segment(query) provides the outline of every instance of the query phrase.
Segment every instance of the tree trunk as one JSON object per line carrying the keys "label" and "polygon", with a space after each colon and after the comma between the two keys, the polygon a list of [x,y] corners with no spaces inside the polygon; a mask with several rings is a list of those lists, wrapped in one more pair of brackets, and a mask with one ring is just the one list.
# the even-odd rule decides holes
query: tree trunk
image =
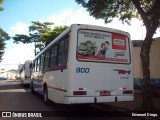
{"label": "tree trunk", "polygon": [[143,77],[143,101],[142,110],[147,111],[151,111],[155,108],[154,107],[152,99],[151,87],[150,80],[150,54],[149,56],[150,52],[150,48],[152,43],[152,37],[153,35],[148,31],[146,35],[146,37],[142,44],[141,49],[141,53],[140,53],[142,61]]}
{"label": "tree trunk", "polygon": [[35,44],[35,48],[34,52],[35,56],[37,55],[36,46],[36,41]]}

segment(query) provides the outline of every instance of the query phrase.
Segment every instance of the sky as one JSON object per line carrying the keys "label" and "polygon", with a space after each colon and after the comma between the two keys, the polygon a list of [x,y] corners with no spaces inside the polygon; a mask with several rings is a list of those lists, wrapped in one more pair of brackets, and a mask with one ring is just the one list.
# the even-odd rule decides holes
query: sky
{"label": "sky", "polygon": [[[31,24],[31,21],[37,21],[46,22],[46,21],[50,22],[54,22],[54,26],[61,25],[66,25],[70,26],[72,24],[88,24],[102,26],[113,28],[125,31],[130,33],[131,35],[131,40],[140,40],[144,39],[146,30],[141,21],[136,19],[132,19],[131,24],[130,26],[126,24],[124,24],[116,18],[111,23],[107,24],[104,23],[104,20],[100,19],[98,20],[91,16],[89,14],[82,6],[77,4],[74,0],[5,0],[3,4],[0,6],[4,8],[4,11],[0,12],[0,27],[5,31],[12,37],[14,37],[16,33],[17,34],[28,34],[28,28]],[[17,44],[13,43],[12,39],[8,41],[7,40],[6,45],[5,54],[4,54],[2,62],[0,64],[0,70],[3,69],[16,69],[18,68],[18,64],[22,64],[27,60],[33,60],[34,58],[34,45],[32,44],[23,44],[21,43]],[[157,30],[156,35],[155,33],[154,37],[160,37],[160,30]]]}

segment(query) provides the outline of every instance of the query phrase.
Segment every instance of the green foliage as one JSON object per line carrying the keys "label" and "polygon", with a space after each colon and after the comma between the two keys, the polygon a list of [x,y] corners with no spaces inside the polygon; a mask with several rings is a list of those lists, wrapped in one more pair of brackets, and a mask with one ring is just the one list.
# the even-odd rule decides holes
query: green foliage
{"label": "green foliage", "polygon": [[77,3],[82,4],[83,7],[87,8],[87,10],[90,14],[91,15],[98,19],[100,18],[104,19],[106,23],[112,22],[113,18],[117,17],[124,22],[125,22],[129,23],[129,19],[130,21],[132,17],[138,17],[136,13],[136,11],[132,3],[131,4],[131,0],[88,0],[88,2],[85,1],[87,0],[76,0]]}
{"label": "green foliage", "polygon": [[67,26],[57,26],[53,29],[50,27],[54,25],[55,24],[51,22],[47,22],[31,21],[32,25],[30,26],[29,27],[29,35],[16,34],[14,38],[13,36],[14,43],[15,43],[19,44],[17,43],[21,42],[25,44],[31,43],[35,43],[35,56],[39,52],[45,47],[55,38],[67,28]]}
{"label": "green foliage", "polygon": [[30,41],[30,37],[26,35],[20,34],[16,34],[14,38],[13,36],[14,42],[18,44],[20,42],[24,43],[24,44],[32,42]]}
{"label": "green foliage", "polygon": [[[147,17],[147,19],[151,19],[153,17],[153,13],[158,11],[159,8],[156,6],[160,6],[159,0],[75,0],[78,4],[82,4],[83,8],[84,6],[90,14],[92,16],[93,16],[98,19],[104,19],[106,24],[112,21],[115,17],[119,18],[122,22],[130,23],[131,18],[139,18],[143,19],[143,16]],[[139,11],[144,11],[142,12],[146,14],[141,15],[143,14]],[[137,9],[138,6],[141,9]]]}
{"label": "green foliage", "polygon": [[13,36],[14,43],[15,43],[19,44],[17,43],[21,42],[25,44],[31,43],[35,43],[35,55],[45,47],[44,43],[40,40],[41,34],[45,33],[46,31],[51,30],[51,25],[55,24],[51,22],[45,22],[33,21],[31,22],[32,24],[33,25],[29,26],[29,35],[17,34],[16,34],[14,38]]}
{"label": "green foliage", "polygon": [[10,39],[10,35],[9,37],[8,33],[6,33],[1,27],[0,29],[0,39],[1,41],[5,41]]}
{"label": "green foliage", "polygon": [[51,30],[51,26],[55,24],[51,22],[44,22],[34,21],[30,22],[32,23],[32,26],[29,27],[29,32],[33,32],[38,31],[36,32],[40,34],[43,33],[48,30]]}
{"label": "green foliage", "polygon": [[[6,46],[5,41],[10,39],[9,35],[4,31],[2,31],[4,30],[0,28],[0,63],[2,61],[2,57],[4,53],[5,46],[5,44]],[[4,7],[3,9],[0,5],[0,11],[3,11],[4,9]],[[5,0],[0,0],[0,4],[2,4],[4,1]]]}
{"label": "green foliage", "polygon": [[52,30],[48,30],[42,34],[41,33],[40,40],[41,41],[46,44],[44,45],[46,46],[55,38],[59,35],[67,28],[69,27],[66,26],[57,26]]}
{"label": "green foliage", "polygon": [[[0,11],[3,11],[5,9],[1,7],[0,6]],[[0,0],[0,4],[2,4],[4,1],[5,0]]]}
{"label": "green foliage", "polygon": [[4,54],[5,44],[4,42],[0,40],[0,62],[1,62],[3,54]]}
{"label": "green foliage", "polygon": [[0,0],[0,4],[2,4],[4,1],[5,0]]}
{"label": "green foliage", "polygon": [[4,54],[5,44],[6,46],[5,41],[10,39],[10,37],[4,30],[0,28],[0,62],[1,62],[3,54]]}

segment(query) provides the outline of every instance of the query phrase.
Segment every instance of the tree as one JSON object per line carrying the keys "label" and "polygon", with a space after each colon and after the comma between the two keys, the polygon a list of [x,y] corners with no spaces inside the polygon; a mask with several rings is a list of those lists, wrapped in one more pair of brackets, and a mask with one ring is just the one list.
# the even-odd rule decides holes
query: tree
{"label": "tree", "polygon": [[10,36],[7,34],[9,33],[7,33],[2,29],[0,27],[0,62],[1,62],[3,54],[4,54],[5,44],[6,46],[5,41],[10,39]]}
{"label": "tree", "polygon": [[98,19],[100,18],[105,20],[105,23],[109,23],[110,22],[115,18],[117,17],[118,18],[124,23],[125,22],[129,24],[130,24],[131,17],[132,18],[139,18],[143,21],[144,25],[146,28],[146,35],[141,47],[141,51],[140,55],[142,60],[143,76],[144,83],[143,88],[143,105],[142,109],[148,111],[153,110],[154,106],[153,105],[151,94],[150,75],[150,68],[149,70],[150,63],[150,59],[149,54],[153,36],[157,29],[160,25],[160,0],[75,0],[78,4],[82,4],[83,7],[87,8],[87,10],[90,14],[91,15]]}
{"label": "tree", "polygon": [[[4,9],[4,7],[3,9],[0,5],[0,11],[3,11]],[[2,4],[4,1],[5,0],[0,0],[0,4]]]}
{"label": "tree", "polygon": [[45,46],[46,46],[55,38],[59,35],[67,28],[69,27],[67,26],[56,26],[53,30],[49,30],[41,34],[40,38],[40,42],[41,41],[45,42]]}
{"label": "tree", "polygon": [[[2,61],[2,57],[4,53],[5,46],[5,44],[6,46],[5,41],[10,39],[10,35],[9,37],[8,33],[6,33],[1,27],[0,30],[0,63]],[[3,11],[4,9],[4,7],[3,9],[0,5],[0,11]],[[0,4],[2,4],[4,1],[5,0],[0,0]]]}
{"label": "tree", "polygon": [[31,22],[32,24],[33,25],[29,26],[29,35],[20,34],[16,34],[15,37],[12,37],[14,41],[14,43],[15,43],[19,44],[17,43],[21,42],[25,44],[31,43],[35,43],[35,55],[45,47],[43,42],[39,40],[41,39],[40,38],[41,34],[45,33],[46,31],[51,30],[51,25],[55,24],[51,22],[43,22],[45,23],[37,21],[33,21]]}
{"label": "tree", "polygon": [[45,47],[55,38],[68,27],[66,26],[57,26],[53,29],[50,27],[55,24],[51,22],[46,22],[32,21],[32,25],[30,26],[29,27],[29,35],[17,34],[16,34],[14,38],[13,36],[14,43],[15,43],[19,44],[17,43],[21,42],[25,44],[31,43],[35,43],[35,55],[37,54]]}

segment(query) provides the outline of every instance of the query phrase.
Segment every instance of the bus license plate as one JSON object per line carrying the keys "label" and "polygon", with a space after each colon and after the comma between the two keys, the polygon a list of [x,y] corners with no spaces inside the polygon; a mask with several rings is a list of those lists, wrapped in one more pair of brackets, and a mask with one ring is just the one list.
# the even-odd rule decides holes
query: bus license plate
{"label": "bus license plate", "polygon": [[111,94],[111,92],[109,91],[100,91],[100,96],[110,96]]}

